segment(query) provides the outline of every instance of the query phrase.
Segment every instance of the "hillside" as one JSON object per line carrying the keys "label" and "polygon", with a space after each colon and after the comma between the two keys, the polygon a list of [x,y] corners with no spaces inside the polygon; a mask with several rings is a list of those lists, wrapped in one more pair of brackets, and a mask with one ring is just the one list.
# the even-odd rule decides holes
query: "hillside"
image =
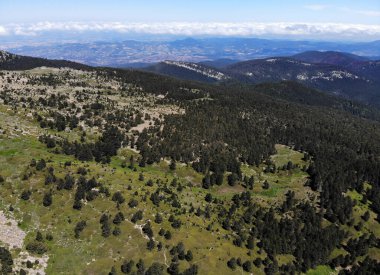
{"label": "hillside", "polygon": [[293,56],[293,58],[303,62],[318,63],[328,64],[340,66],[346,69],[363,76],[373,81],[378,81],[380,74],[380,61],[370,60],[364,57],[351,54],[347,53],[337,52],[327,51],[329,52],[311,51],[313,52],[306,52],[299,54]]}
{"label": "hillside", "polygon": [[[234,64],[225,68],[225,70],[236,78],[244,82],[252,83],[275,82],[286,80],[296,81],[305,85],[325,92],[379,107],[380,103],[379,93],[380,83],[378,79],[373,77],[377,72],[378,67],[376,62],[369,62],[367,67],[360,67],[361,69],[354,70],[355,65],[352,64],[346,67],[335,65],[319,63],[309,63],[284,57],[247,61]],[[369,65],[374,63],[377,65]]]}
{"label": "hillside", "polygon": [[199,64],[187,62],[171,61],[165,61],[152,66],[146,67],[145,70],[148,71],[181,79],[197,81],[209,83],[213,83],[228,80],[230,77],[224,73],[218,70],[213,68],[206,65]]}
{"label": "hillside", "polygon": [[271,83],[266,83],[258,84],[253,87],[255,91],[294,103],[310,106],[322,107],[326,107],[351,113],[353,115],[380,121],[380,111],[373,107],[350,100],[336,97],[305,86],[297,82],[291,81],[281,81],[283,82]]}
{"label": "hillside", "polygon": [[380,253],[380,184],[380,125],[378,111],[357,103],[321,93],[294,82],[268,83],[251,86],[237,83],[229,85],[213,85],[181,80],[146,72],[106,68],[75,69],[67,67],[49,68],[36,62],[31,70],[0,70],[0,227],[1,267],[3,272],[59,274],[288,274],[296,273],[323,274],[376,274],[379,269]]}
{"label": "hillside", "polygon": [[43,67],[60,68],[64,67],[76,69],[90,69],[90,67],[82,64],[64,60],[47,60],[49,59],[31,57],[12,54],[4,51],[0,51],[0,70],[25,70],[32,69],[38,67]]}
{"label": "hillside", "polygon": [[215,65],[222,68],[211,67],[213,62],[199,63],[166,61],[142,69],[143,70],[177,78],[181,79],[220,84],[239,82],[249,84],[256,84],[268,82],[294,81],[314,89],[351,100],[362,102],[364,104],[371,105],[376,107],[380,107],[380,93],[379,95],[380,83],[379,79],[380,71],[380,66],[378,61],[370,61],[363,57],[341,52],[321,52],[314,51],[310,52],[306,52],[296,55],[291,58],[285,57],[278,57],[262,59],[257,59],[229,64],[224,61],[220,63],[216,62]]}
{"label": "hillside", "polygon": [[360,56],[348,53],[329,51],[324,52],[318,51],[309,51],[301,53],[292,56],[294,59],[305,62],[314,63],[319,63],[335,65],[344,67],[349,66],[354,63],[369,61],[367,58]]}
{"label": "hillside", "polygon": [[239,62],[239,60],[229,59],[218,59],[214,60],[210,60],[199,62],[199,64],[205,65],[211,67],[219,69],[222,69],[229,65],[231,65],[235,63]]}

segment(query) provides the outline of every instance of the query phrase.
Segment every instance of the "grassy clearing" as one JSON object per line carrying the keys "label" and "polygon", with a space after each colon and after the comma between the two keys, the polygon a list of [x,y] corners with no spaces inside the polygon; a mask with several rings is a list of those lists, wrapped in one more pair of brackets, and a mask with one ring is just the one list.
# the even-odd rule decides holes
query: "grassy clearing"
{"label": "grassy clearing", "polygon": [[[300,169],[309,163],[303,160],[304,153],[295,151],[288,147],[283,145],[276,145],[277,154],[274,155],[270,158],[277,168],[286,165],[290,160],[295,166],[295,168],[290,170],[280,170],[273,172],[264,172],[266,165],[262,163],[259,167],[244,165],[242,167],[243,174],[249,176],[254,176],[255,182],[253,193],[258,202],[260,202],[264,205],[277,205],[283,201],[287,192],[289,191],[294,191],[297,199],[301,200],[305,199],[314,201],[318,195],[309,188],[304,186],[307,180],[308,174]],[[263,184],[266,180],[270,184],[268,189],[263,188]]]}
{"label": "grassy clearing", "polygon": [[337,272],[331,269],[329,266],[322,265],[312,270],[310,270],[305,274],[308,275],[332,275],[337,274]]}
{"label": "grassy clearing", "polygon": [[[353,227],[343,226],[351,235],[349,236],[358,237],[366,233],[368,234],[372,233],[378,238],[380,238],[380,223],[376,219],[377,215],[370,208],[370,202],[363,203],[362,198],[363,200],[363,195],[359,194],[356,190],[347,191],[347,195],[356,202],[356,204],[353,209],[354,224],[362,223],[363,225],[359,231],[354,229]],[[380,249],[376,248],[371,248],[370,251],[369,256],[374,259],[380,261]],[[370,214],[369,218],[368,221],[363,221],[362,217],[367,210]],[[365,189],[370,188],[369,184],[365,184]]]}

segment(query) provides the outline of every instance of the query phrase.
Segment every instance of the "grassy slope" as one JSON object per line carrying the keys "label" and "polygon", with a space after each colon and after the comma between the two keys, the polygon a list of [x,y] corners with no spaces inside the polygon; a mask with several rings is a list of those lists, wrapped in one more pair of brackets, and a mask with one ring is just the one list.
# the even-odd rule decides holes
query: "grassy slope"
{"label": "grassy slope", "polygon": [[[124,259],[134,259],[136,263],[141,256],[148,267],[152,262],[171,263],[167,245],[172,246],[183,240],[186,249],[191,249],[194,255],[193,262],[199,266],[200,274],[231,274],[236,273],[227,268],[226,261],[233,256],[240,255],[243,261],[258,257],[265,258],[264,252],[260,255],[256,247],[249,257],[247,248],[234,246],[227,233],[215,221],[214,215],[209,221],[191,214],[180,215],[183,225],[180,229],[172,229],[167,219],[173,211],[172,207],[162,202],[159,208],[153,205],[149,199],[141,201],[145,192],[154,192],[157,187],[156,182],[152,188],[145,185],[147,179],[158,180],[169,184],[176,177],[185,188],[178,194],[181,204],[188,209],[191,202],[195,207],[206,205],[204,198],[208,191],[220,199],[229,199],[234,194],[245,189],[239,185],[232,187],[225,185],[206,190],[199,187],[202,177],[189,167],[178,164],[176,171],[170,171],[166,161],[143,168],[137,167],[137,172],[120,166],[123,160],[129,160],[130,155],[135,153],[125,148],[108,166],[93,162],[81,163],[69,156],[55,154],[48,151],[45,146],[37,141],[38,135],[43,133],[36,123],[27,119],[22,110],[15,113],[0,106],[0,126],[5,132],[0,138],[0,160],[1,174],[6,178],[6,182],[0,186],[1,198],[0,205],[5,211],[12,204],[15,209],[14,214],[20,223],[20,227],[27,232],[26,243],[34,238],[37,229],[44,233],[50,232],[54,237],[53,241],[45,241],[49,248],[50,259],[47,274],[107,274],[113,265],[118,269]],[[87,178],[94,176],[114,193],[121,190],[127,202],[132,198],[137,198],[139,205],[133,210],[125,203],[121,205],[121,210],[128,220],[137,209],[144,210],[144,219],[138,225],[149,219],[153,221],[155,213],[159,212],[164,216],[164,221],[160,226],[152,222],[155,240],[164,242],[164,250],[149,252],[146,248],[147,241],[138,229],[129,221],[123,222],[120,227],[122,234],[116,237],[112,236],[106,239],[101,236],[99,220],[101,213],[107,212],[113,215],[117,213],[116,205],[108,198],[101,196],[85,205],[80,212],[72,208],[74,191],[58,191],[52,186],[45,186],[44,181],[45,172],[37,172],[25,182],[21,180],[32,158],[49,160],[48,166],[54,167],[56,175],[62,179],[67,172],[74,173],[78,167],[84,166],[90,171]],[[304,185],[308,175],[299,168],[273,173],[263,173],[264,163],[258,167],[243,166],[243,174],[255,176],[254,198],[265,206],[278,205],[285,197],[287,190],[295,191],[297,199],[315,199],[315,194]],[[303,154],[292,150],[286,146],[278,145],[276,155],[271,158],[278,168],[290,161],[301,167],[308,164],[302,160]],[[355,209],[355,222],[359,221],[361,215],[368,209],[368,205],[360,204],[361,195],[351,191],[348,195],[359,201]],[[371,212],[371,219],[365,223],[363,231],[375,230],[378,238],[380,230],[379,224],[374,221],[375,214]],[[79,239],[75,239],[73,229],[79,220],[87,220],[87,225]],[[50,189],[53,191],[53,205],[47,208],[42,205],[43,194]],[[173,238],[167,241],[157,234],[161,227],[173,232]],[[325,266],[321,266],[307,274],[329,274],[333,271]],[[19,198],[22,190],[32,189],[33,193],[29,201],[24,201]],[[291,261],[292,257],[288,255],[277,255],[280,264]],[[370,256],[379,259],[380,252],[376,249],[370,249]],[[262,184],[266,179],[271,185],[267,191],[262,188]],[[181,269],[190,266],[187,262],[181,260]],[[347,228],[352,235],[358,235],[363,232],[354,232],[352,228]],[[209,223],[213,223],[211,233],[205,229]],[[254,267],[253,274],[260,274],[264,272]],[[62,164],[67,161],[72,161],[72,166],[66,167]],[[140,172],[144,174],[144,182],[138,180]],[[26,129],[29,131],[22,136],[19,129]],[[332,253],[337,255],[345,251],[337,250]],[[132,186],[132,190],[127,189],[128,184]]]}
{"label": "grassy slope", "polygon": [[[32,158],[49,160],[48,166],[54,166],[56,177],[63,177],[68,172],[75,172],[78,167],[83,165],[68,156],[58,155],[48,152],[43,144],[39,143],[36,138],[27,135],[8,139],[5,134],[0,141],[0,161],[1,173],[7,180],[1,187],[1,207],[6,210],[12,204],[15,208],[14,214],[20,222],[20,226],[28,233],[26,243],[34,238],[37,227],[43,233],[48,232],[53,234],[54,238],[53,242],[48,242],[50,259],[47,274],[107,274],[112,265],[119,267],[123,259],[133,259],[137,262],[139,257],[143,257],[147,266],[154,261],[164,263],[166,254],[169,264],[170,258],[169,253],[164,248],[162,252],[147,252],[146,247],[146,240],[131,222],[125,221],[120,227],[122,234],[117,237],[112,236],[106,239],[101,237],[99,220],[101,212],[118,213],[114,203],[108,198],[98,198],[84,206],[81,211],[72,210],[73,196],[73,191],[57,191],[53,189],[53,203],[51,207],[47,208],[42,205],[44,190],[49,190],[52,186],[44,186],[44,172],[39,172],[26,181],[20,179]],[[200,269],[208,273],[216,269],[221,270],[225,274],[231,273],[225,263],[230,255],[244,254],[243,249],[233,246],[231,242],[218,239],[218,234],[211,234],[202,228],[204,223],[202,219],[193,215],[180,218],[186,224],[179,230],[174,230],[167,221],[160,225],[152,224],[156,240],[164,240],[157,233],[160,227],[171,230],[173,237],[170,241],[162,241],[166,244],[175,245],[180,241],[184,241],[186,249],[191,249],[194,254],[193,263],[197,263]],[[138,198],[140,199],[144,190],[154,191],[156,187],[146,187],[144,183],[138,180],[140,172],[144,173],[145,181],[149,179],[159,179],[170,182],[177,175],[187,175],[179,181],[185,184],[190,180],[199,182],[200,176],[187,167],[181,167],[173,174],[165,163],[137,169],[136,173],[127,168],[120,168],[121,157],[116,157],[108,167],[92,162],[84,164],[91,171],[88,177],[98,176],[105,185],[109,187],[111,192],[122,191],[127,201],[132,198],[135,191],[139,192]],[[159,210],[167,218],[171,212],[169,207],[161,203],[160,208],[155,207],[148,199],[145,203],[140,202],[137,208],[144,210],[144,219],[152,219]],[[184,191],[181,196],[181,200],[185,198],[196,204],[202,204],[206,193],[198,187]],[[75,224],[81,219],[86,220],[88,225],[81,235],[80,241],[75,239],[73,231]],[[3,130],[16,117],[12,114],[3,112],[1,122]],[[28,202],[22,201],[19,197],[22,191],[30,189],[34,192]],[[129,208],[125,202],[120,208],[129,219],[136,210]],[[20,127],[37,127],[31,122],[25,121]],[[62,164],[67,161],[72,161],[72,166],[65,168]],[[126,190],[129,183],[133,186],[132,190]],[[134,152],[127,152],[127,159]]]}

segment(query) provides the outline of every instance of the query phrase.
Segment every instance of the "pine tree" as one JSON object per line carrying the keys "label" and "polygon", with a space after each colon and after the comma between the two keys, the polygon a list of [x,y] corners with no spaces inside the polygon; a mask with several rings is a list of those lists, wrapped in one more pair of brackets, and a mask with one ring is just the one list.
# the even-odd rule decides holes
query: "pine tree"
{"label": "pine tree", "polygon": [[52,203],[52,193],[50,192],[47,193],[46,192],[43,198],[43,206],[47,207],[51,205]]}

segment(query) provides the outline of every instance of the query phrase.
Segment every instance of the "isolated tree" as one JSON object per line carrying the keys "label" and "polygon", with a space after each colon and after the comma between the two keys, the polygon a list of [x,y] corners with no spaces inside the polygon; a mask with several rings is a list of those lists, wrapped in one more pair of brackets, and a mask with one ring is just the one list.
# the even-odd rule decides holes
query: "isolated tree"
{"label": "isolated tree", "polygon": [[185,259],[189,262],[193,260],[193,253],[190,251],[192,250],[188,250],[185,256]]}
{"label": "isolated tree", "polygon": [[175,160],[172,159],[169,166],[169,169],[173,171],[176,170],[176,164]]}
{"label": "isolated tree", "polygon": [[270,185],[269,187],[269,184],[267,180],[265,180],[262,187],[264,189],[269,189]]}
{"label": "isolated tree", "polygon": [[121,272],[125,274],[129,274],[132,270],[134,265],[134,261],[133,260],[127,261],[129,260],[124,260],[123,264],[121,266]]}
{"label": "isolated tree", "polygon": [[39,171],[43,170],[46,166],[46,161],[43,159],[41,159],[37,162],[36,166],[36,170]]}
{"label": "isolated tree", "polygon": [[137,200],[132,198],[128,203],[128,206],[131,208],[136,208],[134,207],[138,206],[138,201]]}
{"label": "isolated tree", "polygon": [[236,260],[235,258],[230,258],[232,259],[228,260],[227,265],[230,269],[235,270],[237,265]]}
{"label": "isolated tree", "polygon": [[159,224],[162,223],[163,220],[161,215],[158,213],[155,215],[155,221],[154,219],[155,223]]}
{"label": "isolated tree", "polygon": [[252,270],[252,264],[250,260],[248,260],[242,264],[242,266],[244,270],[244,271],[249,272],[253,271]]}
{"label": "isolated tree", "polygon": [[112,233],[114,236],[118,236],[122,233],[121,232],[120,228],[116,226],[112,232]]}
{"label": "isolated tree", "polygon": [[86,221],[82,220],[80,221],[76,224],[76,225],[74,229],[75,237],[75,238],[79,238],[81,232],[83,231],[87,224]]}
{"label": "isolated tree", "polygon": [[37,231],[35,240],[41,242],[43,241],[43,236],[41,232],[39,231]]}
{"label": "isolated tree", "polygon": [[43,206],[47,207],[51,205],[52,203],[52,193],[50,192],[47,193],[46,192],[43,198]]}
{"label": "isolated tree", "polygon": [[114,201],[118,203],[118,204],[122,204],[125,200],[125,199],[120,191],[117,191],[117,193],[116,191],[112,197],[112,201]]}
{"label": "isolated tree", "polygon": [[155,248],[155,243],[152,239],[149,239],[148,243],[147,241],[147,249],[151,251],[152,250]]}
{"label": "isolated tree", "polygon": [[132,222],[135,223],[139,220],[142,220],[143,216],[143,212],[140,210],[139,210],[135,213],[134,213],[131,219]]}
{"label": "isolated tree", "polygon": [[121,223],[125,219],[123,214],[122,212],[118,212],[115,216],[113,220],[113,223],[117,225]]}
{"label": "isolated tree", "polygon": [[205,201],[210,203],[211,202],[213,198],[211,194],[209,193],[207,193],[205,197]]}
{"label": "isolated tree", "polygon": [[20,195],[21,199],[25,200],[25,201],[29,200],[29,199],[31,195],[31,191],[29,190],[24,190],[21,195],[21,197]]}

